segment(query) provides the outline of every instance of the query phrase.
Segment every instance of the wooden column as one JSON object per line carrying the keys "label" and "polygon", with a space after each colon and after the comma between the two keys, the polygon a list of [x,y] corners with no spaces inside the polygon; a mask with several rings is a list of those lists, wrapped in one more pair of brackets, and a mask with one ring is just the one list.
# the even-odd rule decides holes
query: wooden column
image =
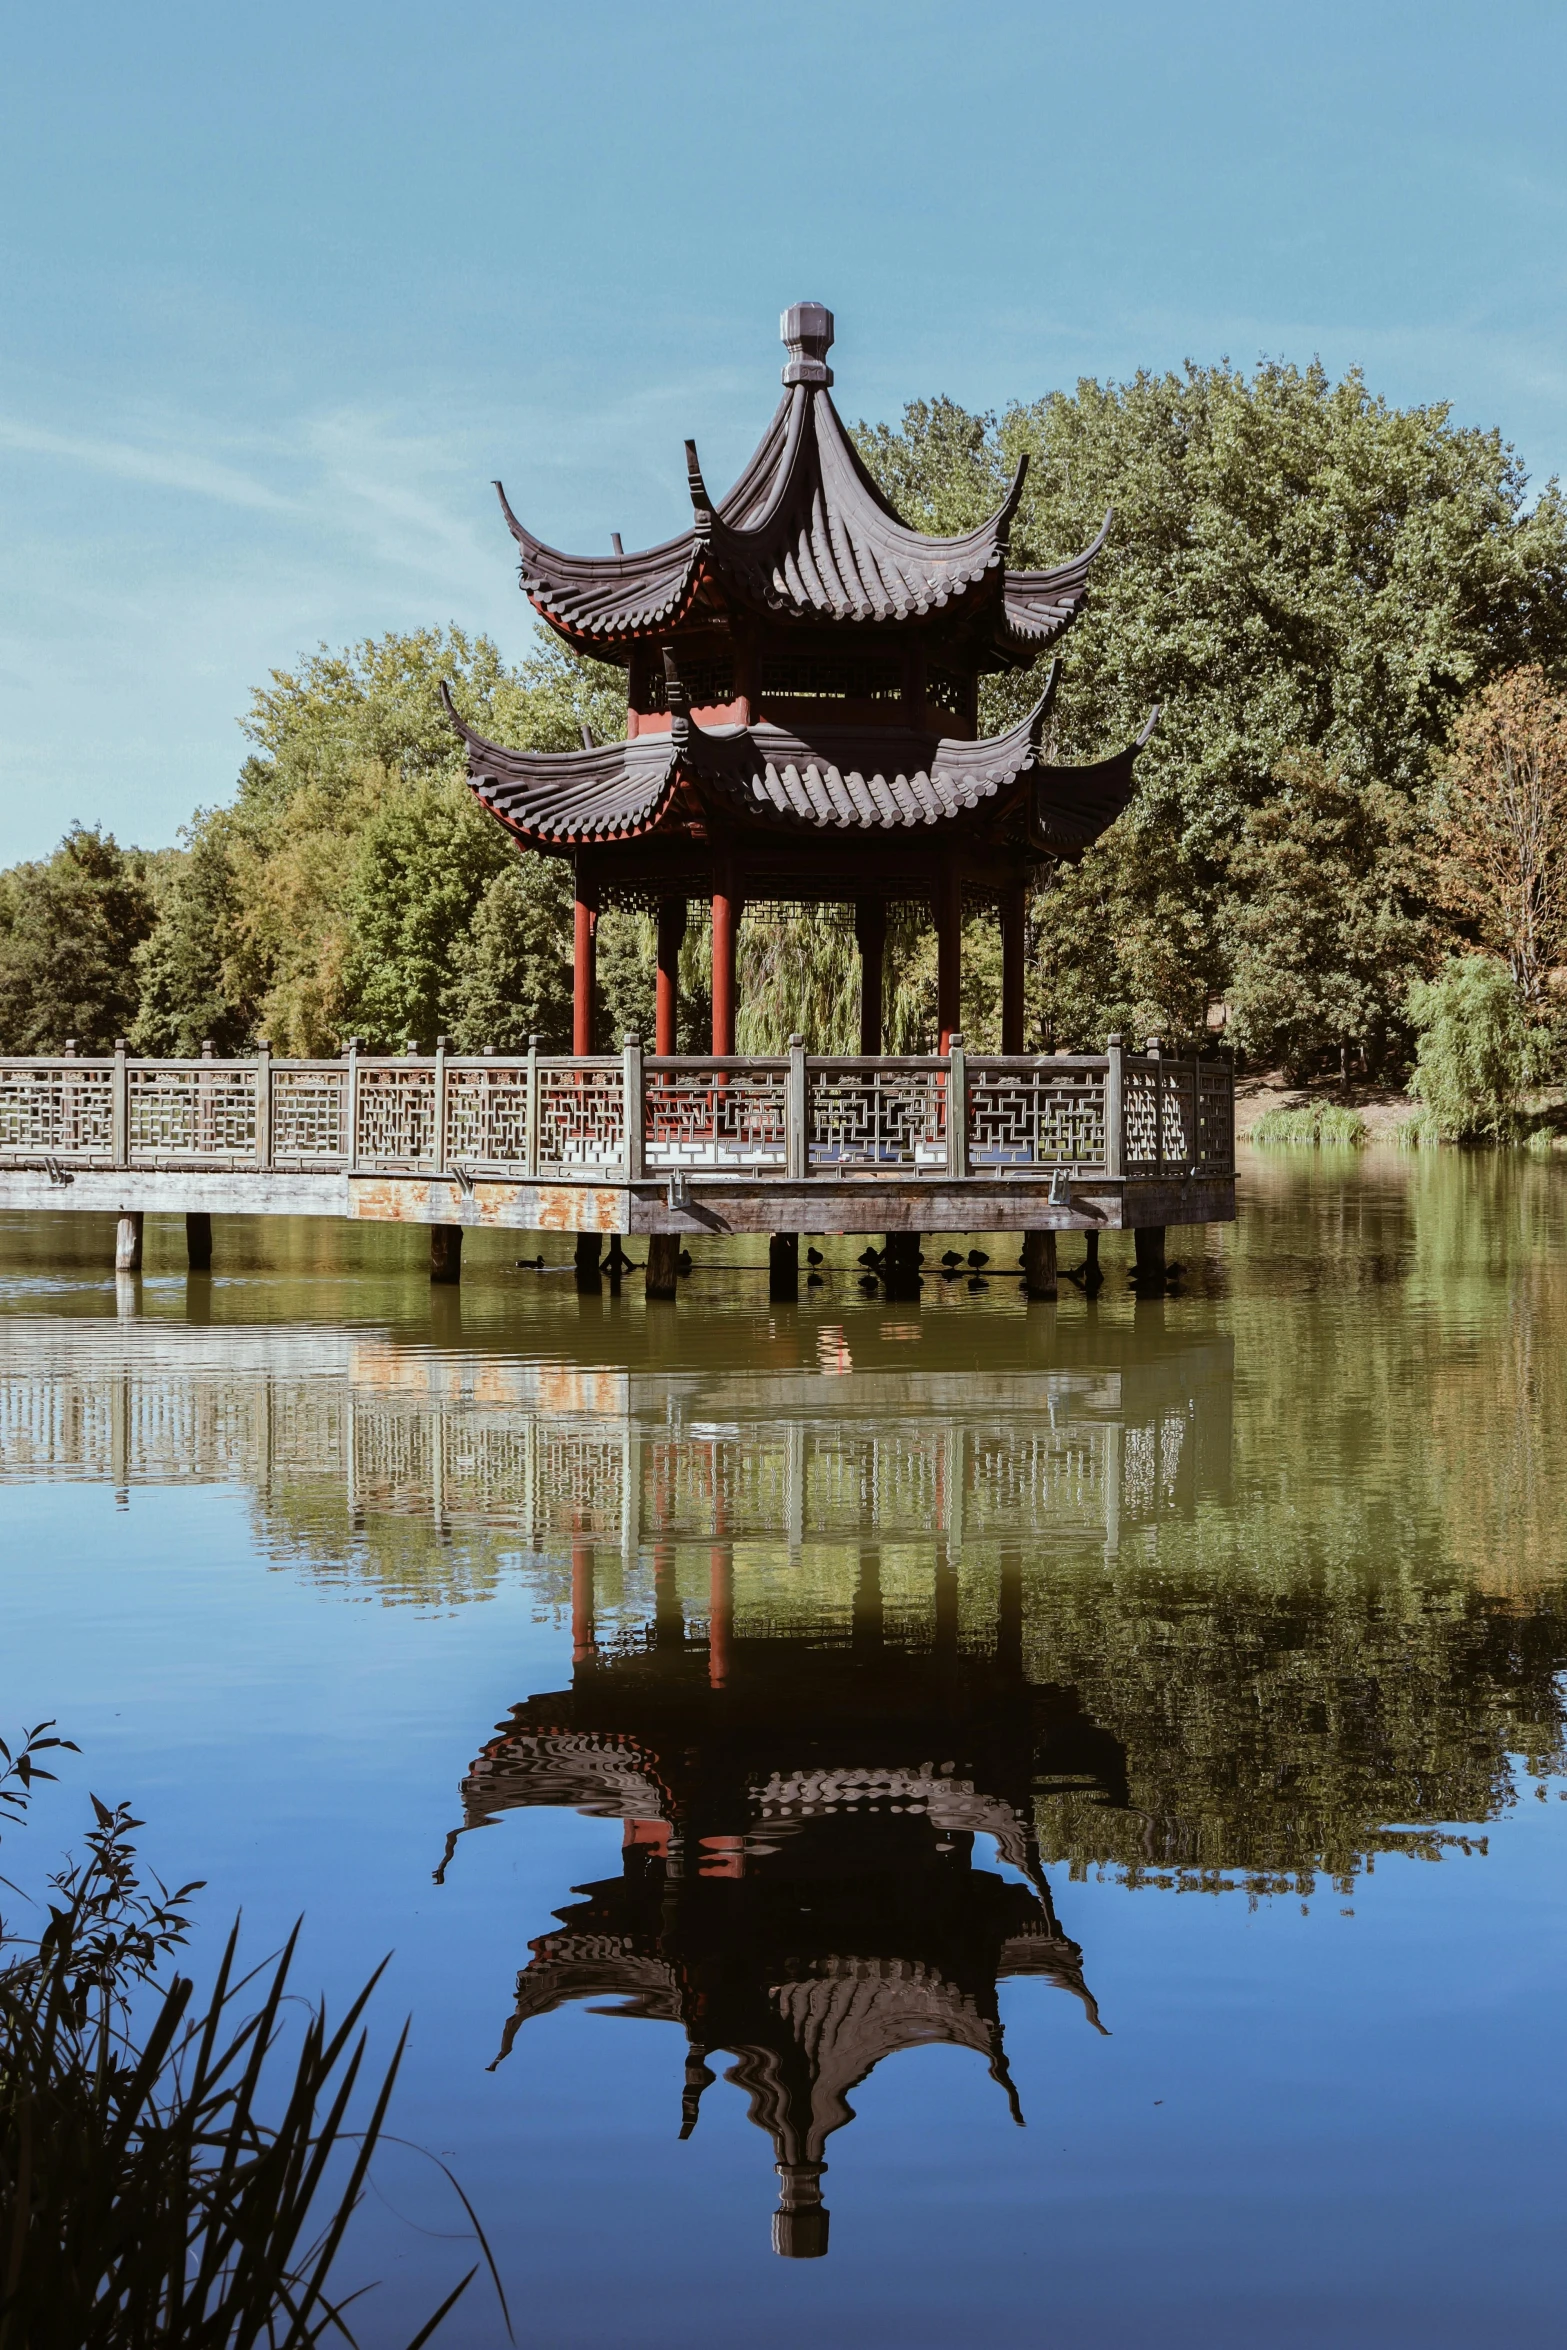
{"label": "wooden column", "polygon": [[736,1005],[736,948],[743,901],[733,860],[725,857],[715,868],[712,914],[712,1008],[711,1049],[714,1056],[729,1056],[735,1053]]}
{"label": "wooden column", "polygon": [[1025,969],[1025,890],[1022,883],[1006,888],[1001,899],[1002,990],[1001,1023],[1001,1050],[1004,1055],[1021,1055],[1025,1049],[1024,973]]}
{"label": "wooden column", "polygon": [[886,1297],[890,1300],[910,1301],[919,1299],[921,1291],[919,1232],[900,1231],[884,1234],[881,1277]]}
{"label": "wooden column", "polygon": [[581,1056],[590,1055],[594,1048],[596,977],[596,932],[598,913],[598,892],[596,884],[585,878],[579,867],[576,879],[574,918],[573,1054]]}
{"label": "wooden column", "polygon": [[798,1298],[799,1268],[799,1235],[795,1232],[774,1232],[769,1238],[769,1298],[775,1302],[792,1302]]}
{"label": "wooden column", "polygon": [[1053,1229],[1041,1230],[1025,1230],[1023,1237],[1023,1263],[1025,1292],[1028,1298],[1054,1300],[1058,1294],[1057,1235]]}
{"label": "wooden column", "polygon": [[452,1285],[460,1283],[463,1229],[460,1225],[432,1224],[430,1228],[430,1279],[433,1284]]}
{"label": "wooden column", "polygon": [[1136,1228],[1134,1233],[1135,1277],[1139,1284],[1162,1287],[1166,1278],[1166,1227],[1145,1226]]}
{"label": "wooden column", "polygon": [[679,974],[678,961],[687,923],[687,906],[684,897],[664,897],[659,902],[657,920],[657,960],[654,1052],[658,1056],[670,1056],[678,1051]]}
{"label": "wooden column", "polygon": [[133,1211],[119,1215],[117,1230],[115,1265],[116,1272],[140,1272],[142,1268],[144,1220],[143,1211]]}
{"label": "wooden column", "polygon": [[882,900],[860,900],[855,906],[855,933],[860,955],[860,1055],[868,1057],[880,1056],[883,1038],[883,967],[886,931],[886,910]]}
{"label": "wooden column", "polygon": [[574,1251],[575,1274],[578,1288],[597,1291],[601,1284],[601,1267],[602,1235],[595,1231],[577,1233],[575,1238]]}
{"label": "wooden column", "polygon": [[209,1211],[187,1211],[185,1219],[189,1269],[196,1271],[209,1271],[212,1263],[212,1219]]}
{"label": "wooden column", "polygon": [[655,1232],[647,1235],[645,1265],[645,1296],[649,1299],[673,1300],[677,1294],[680,1248],[680,1234],[672,1232]]}
{"label": "wooden column", "polygon": [[962,874],[954,862],[941,875],[935,890],[935,914],[938,937],[938,1052],[947,1054],[953,1032],[961,1029],[961,970]]}

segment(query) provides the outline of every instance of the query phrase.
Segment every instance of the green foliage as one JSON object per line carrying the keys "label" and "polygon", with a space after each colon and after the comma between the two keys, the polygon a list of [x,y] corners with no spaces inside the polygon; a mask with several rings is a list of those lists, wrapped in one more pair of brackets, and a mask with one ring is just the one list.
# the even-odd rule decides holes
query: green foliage
{"label": "green foliage", "polygon": [[234,933],[240,912],[235,870],[221,827],[210,812],[199,812],[183,836],[188,843],[159,906],[156,926],[137,951],[138,1011],[129,1036],[138,1053],[192,1057],[209,1038],[221,1055],[239,1052],[250,1041],[252,1017],[248,1006],[234,1000],[226,983],[223,942]]}
{"label": "green foliage", "polygon": [[76,824],[49,859],[21,865],[0,876],[0,1050],[15,1053],[57,1052],[67,1037],[74,1037],[83,1052],[103,1053],[132,1029],[138,1002],[137,951],[153,929],[156,915],[148,861],[139,851],[122,849],[112,835]]}
{"label": "green foliage", "polygon": [[[149,1051],[189,1050],[207,1035],[232,1050],[266,1033],[280,1053],[334,1053],[351,1031],[373,1046],[397,1049],[411,1036],[426,1045],[444,1025],[471,1038],[481,1001],[505,1026],[479,1041],[498,1043],[533,1026],[559,1028],[561,869],[513,846],[465,790],[461,747],[439,699],[446,678],[465,717],[496,739],[549,750],[578,747],[583,723],[604,736],[625,724],[621,673],[575,660],[554,643],[510,669],[489,640],[454,629],[385,636],[336,653],[323,649],[255,694],[245,729],[256,748],[244,764],[234,804],[197,816],[155,936],[142,951],[138,1042]],[[509,872],[526,877],[490,904],[489,891]],[[526,928],[530,908],[541,925],[536,937]]]}
{"label": "green foliage", "polygon": [[1298,1082],[1352,1047],[1376,1065],[1386,1056],[1390,1032],[1400,1027],[1407,992],[1427,961],[1431,924],[1421,910],[1424,872],[1416,841],[1418,820],[1404,796],[1375,781],[1358,788],[1316,753],[1283,761],[1274,795],[1246,814],[1228,872],[1236,896],[1228,924],[1233,963],[1229,999],[1231,1034],[1242,1049]]}
{"label": "green foliage", "polygon": [[1486,955],[1450,957],[1431,981],[1415,983],[1410,992],[1407,1011],[1418,1035],[1416,1064],[1409,1089],[1424,1105],[1423,1116],[1441,1139],[1451,1141],[1505,1141],[1517,1138],[1523,1096],[1551,1075],[1554,1041],[1546,1028],[1532,1020],[1506,967]]}
{"label": "green foliage", "polygon": [[[39,1906],[47,1921],[32,1940],[0,1928],[0,2350],[56,2343],[74,2350],[247,2350],[253,2344],[300,2350],[325,2338],[354,2341],[335,2273],[350,2220],[363,2195],[402,2055],[400,2040],[359,2131],[347,2126],[367,2047],[361,2021],[380,1969],[334,2029],[321,2006],[308,2013],[291,2067],[278,2056],[298,1927],[277,1959],[253,1976],[238,1975],[236,1925],[203,2006],[190,1979],[163,1969],[186,1938],[192,1883],[172,1893],[143,1878],[132,1839],[138,1820],[95,1799],[86,1856],[55,1873]],[[54,1776],[37,1758],[66,1744],[40,1724],[15,1754],[0,1741],[0,1796],[14,1824],[38,1779]],[[427,2341],[477,2272],[470,2270],[408,2347]]]}
{"label": "green foliage", "polygon": [[350,942],[345,960],[344,989],[347,1018],[373,1049],[397,1049],[411,1039],[428,1051],[441,1024],[443,1001],[451,985],[456,949],[490,888],[516,861],[505,835],[459,779],[442,775],[398,785],[383,794],[359,833],[350,882],[342,900]]}
{"label": "green foliage", "polygon": [[570,1051],[572,1026],[570,878],[564,862],[537,857],[512,857],[488,884],[468,927],[451,946],[449,981],[443,1001],[443,1021],[458,1051],[475,1052],[490,1044],[500,1051],[525,1051],[530,1034],[536,1034],[544,1051]]}
{"label": "green foliage", "polygon": [[[1558,671],[1567,655],[1567,511],[1553,484],[1530,506],[1521,465],[1497,434],[1454,426],[1444,406],[1398,411],[1372,396],[1357,373],[1334,385],[1323,370],[1266,362],[1249,376],[1224,364],[1077,388],[995,415],[971,416],[948,400],[912,404],[899,428],[859,426],[856,437],[865,461],[912,522],[949,531],[970,527],[996,502],[1023,452],[1034,461],[1011,541],[1014,564],[1048,563],[1087,543],[1112,505],[1116,521],[1086,610],[1062,646],[1065,672],[1049,749],[1058,760],[1095,758],[1131,739],[1154,702],[1165,714],[1139,769],[1139,800],[1074,873],[1062,873],[1035,905],[1031,1014],[1042,1042],[1087,1045],[1109,1031],[1191,1033],[1227,987],[1247,940],[1234,861],[1251,813],[1272,801],[1283,765],[1310,750],[1355,793],[1377,786],[1415,804],[1460,698],[1475,685],[1527,658]],[[981,711],[987,728],[1005,722],[1038,696],[1041,669],[986,684]]]}
{"label": "green foliage", "polygon": [[1265,1111],[1250,1128],[1249,1139],[1254,1145],[1326,1148],[1361,1148],[1370,1137],[1363,1115],[1342,1105],[1316,1102],[1292,1108],[1276,1107]]}
{"label": "green foliage", "polygon": [[[1396,411],[1349,377],[1267,361],[1248,374],[1223,364],[1062,391],[995,416],[941,398],[910,404],[899,425],[855,428],[865,461],[912,523],[962,532],[995,506],[1022,455],[1033,461],[1010,543],[1015,565],[1046,564],[1085,544],[1116,509],[1087,608],[1063,644],[1065,675],[1046,752],[1069,763],[1121,746],[1162,706],[1133,807],[1076,865],[1059,867],[1030,904],[1026,1039],[1032,1047],[1101,1045],[1107,1033],[1197,1035],[1222,1000],[1243,1050],[1302,1076],[1353,1050],[1370,1068],[1405,1057],[1407,992],[1452,937],[1516,940],[1519,888],[1541,937],[1529,984],[1543,988],[1560,795],[1529,732],[1540,850],[1520,881],[1509,818],[1523,734],[1491,708],[1502,679],[1526,679],[1537,717],[1567,674],[1567,510],[1553,482],[1530,504],[1520,463],[1498,434],[1456,426],[1443,406]],[[52,859],[0,876],[0,1045],[28,1050],[131,1033],[145,1050],[237,1049],[266,1033],[281,1053],[335,1052],[351,1030],[384,1047],[447,1029],[474,1042],[563,1033],[562,873],[513,849],[463,791],[461,750],[439,700],[444,677],[465,716],[496,740],[558,751],[623,731],[624,673],[575,659],[551,638],[513,668],[489,640],[452,626],[321,648],[256,693],[243,726],[251,745],[232,804],[196,816],[181,854],[150,861],[78,828]],[[740,941],[742,1046],[773,1049],[796,1027],[820,1048],[857,1043],[856,950],[834,914],[748,921]],[[600,1043],[653,1023],[653,931],[642,915],[607,911],[600,924]],[[935,942],[925,916],[894,917],[884,972],[887,1048],[920,1051],[935,1037]],[[977,1046],[999,1041],[999,951],[993,921],[967,926],[963,1025]],[[706,1043],[705,931],[694,924],[683,955],[682,1047]],[[984,684],[982,722],[1001,727],[1037,698],[1044,667]],[[1443,881],[1426,870],[1431,769],[1454,738],[1437,814]],[[1501,811],[1489,862],[1472,812]]]}

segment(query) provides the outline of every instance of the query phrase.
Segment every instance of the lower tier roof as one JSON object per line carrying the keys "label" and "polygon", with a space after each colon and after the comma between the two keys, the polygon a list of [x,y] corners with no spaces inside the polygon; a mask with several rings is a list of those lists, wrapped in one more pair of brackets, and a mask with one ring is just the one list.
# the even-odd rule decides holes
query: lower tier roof
{"label": "lower tier roof", "polygon": [[[1057,682],[1054,670],[1040,700],[1022,721],[1000,736],[977,741],[938,736],[898,724],[850,726],[827,720],[787,728],[769,723],[703,728],[673,705],[671,730],[563,753],[520,751],[488,741],[465,723],[443,685],[448,714],[467,746],[469,783],[484,806],[529,846],[559,851],[709,828],[730,833],[886,835],[923,827],[993,833],[1026,802],[1026,842],[1039,855],[1077,853],[1100,836],[1133,796],[1135,759],[1152,730],[1153,720],[1134,744],[1091,766],[1054,768],[1040,758],[1040,741]],[[672,679],[671,705],[685,700]]]}

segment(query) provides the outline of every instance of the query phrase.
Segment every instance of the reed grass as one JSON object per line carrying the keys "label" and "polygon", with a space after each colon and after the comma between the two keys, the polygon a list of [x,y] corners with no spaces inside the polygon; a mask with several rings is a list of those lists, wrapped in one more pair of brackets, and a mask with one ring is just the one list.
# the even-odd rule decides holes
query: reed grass
{"label": "reed grass", "polygon": [[1277,1107],[1265,1111],[1250,1128],[1249,1140],[1258,1147],[1297,1147],[1359,1149],[1369,1140],[1369,1128],[1361,1113],[1339,1104],[1312,1103],[1293,1108]]}
{"label": "reed grass", "polygon": [[[323,2003],[311,2008],[291,2055],[282,2045],[299,1927],[272,1961],[242,1974],[235,1924],[207,1995],[165,1964],[185,1940],[195,1883],[171,1891],[142,1873],[131,1838],[140,1821],[95,1799],[86,1855],[53,1874],[37,1908],[46,1922],[29,1937],[0,1921],[0,2350],[300,2350],[327,2337],[352,2345],[350,2310],[361,2294],[339,2290],[334,2277],[386,2118],[407,2031],[376,2081],[366,2081],[365,2012],[382,1971],[379,1967],[334,2026]],[[37,1779],[55,1776],[40,1757],[72,1746],[44,1723],[26,1735],[15,1754],[0,1740],[0,1819],[18,1823]],[[407,2343],[414,2350],[429,2340],[478,2273],[477,2261]],[[453,2179],[496,2289],[501,2288],[479,2222]],[[350,2126],[363,2081],[369,2116]]]}

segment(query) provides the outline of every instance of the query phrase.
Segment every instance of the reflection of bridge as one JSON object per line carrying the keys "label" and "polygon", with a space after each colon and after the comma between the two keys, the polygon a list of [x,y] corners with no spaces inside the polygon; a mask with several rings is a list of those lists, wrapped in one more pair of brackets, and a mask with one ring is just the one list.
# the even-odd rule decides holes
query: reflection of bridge
{"label": "reflection of bridge", "polygon": [[[731,1545],[713,1545],[707,1632],[690,1638],[669,1545],[655,1545],[652,1617],[599,1646],[590,1547],[582,1545],[573,1592],[576,1659],[570,1688],[516,1706],[463,1782],[464,1823],[448,1840],[443,1877],[463,1835],[511,1807],[567,1807],[624,1822],[621,1875],[590,1885],[533,1946],[500,2047],[503,2058],[526,2022],[584,1997],[617,1999],[607,2013],[681,2024],[687,2041],[682,2138],[694,2130],[713,2052],[724,2050],[775,2150],[780,2190],[773,2245],[789,2257],[825,2254],[829,2217],[820,2197],[826,2138],[854,2116],[848,2095],[885,2056],[938,2043],[978,2052],[1023,2122],[1005,2056],[996,1987],[1007,1976],[1041,1976],[1074,1993],[1098,2026],[1077,1946],[1062,1933],[1038,1858],[1031,1808],[1037,1795],[1074,1787],[1125,1804],[1125,1763],[1117,1742],[1084,1718],[1070,1690],[1030,1684],[1022,1661],[1022,1572],[1015,1552],[1002,1566],[998,1609],[981,1646],[961,1616],[955,1562],[937,1566],[932,1640],[915,1650],[886,1638],[879,1549],[862,1550],[849,1630],[835,1642],[736,1631]],[[987,1834],[1016,1879],[974,1867],[974,1838]]]}
{"label": "reflection of bridge", "polygon": [[1114,1550],[1127,1526],[1154,1523],[1228,1481],[1229,1361],[1227,1341],[1152,1343],[1111,1326],[1084,1347],[1084,1359],[1007,1373],[840,1371],[848,1352],[833,1332],[819,1333],[825,1370],[802,1366],[755,1373],[610,1370],[421,1348],[348,1332],[10,1318],[0,1386],[0,1475],[80,1476],[128,1486],[191,1481],[249,1485],[267,1515],[316,1497],[354,1525],[382,1515],[426,1520],[434,1532],[488,1527],[525,1551],[564,1555],[574,1542],[615,1549],[632,1572],[647,1542],[727,1540],[785,1552],[876,1539],[957,1553],[968,1543],[1073,1539]]}

